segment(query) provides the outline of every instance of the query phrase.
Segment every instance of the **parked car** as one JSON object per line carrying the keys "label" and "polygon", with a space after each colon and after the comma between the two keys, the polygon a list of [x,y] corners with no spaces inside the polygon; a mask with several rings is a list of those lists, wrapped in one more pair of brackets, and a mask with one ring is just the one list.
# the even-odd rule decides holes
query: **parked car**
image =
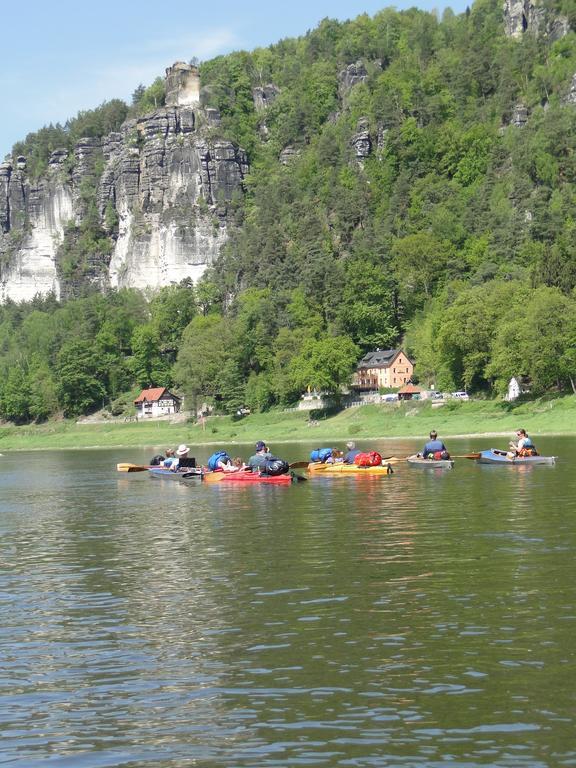
{"label": "parked car", "polygon": [[465,391],[452,392],[451,397],[455,399],[459,399],[464,401],[468,401],[470,399],[468,393]]}
{"label": "parked car", "polygon": [[443,400],[445,396],[444,397],[444,393],[435,391],[435,392],[432,393],[431,398],[435,400]]}
{"label": "parked car", "polygon": [[398,401],[398,394],[396,393],[389,393],[381,396],[382,403],[383,402],[394,402]]}

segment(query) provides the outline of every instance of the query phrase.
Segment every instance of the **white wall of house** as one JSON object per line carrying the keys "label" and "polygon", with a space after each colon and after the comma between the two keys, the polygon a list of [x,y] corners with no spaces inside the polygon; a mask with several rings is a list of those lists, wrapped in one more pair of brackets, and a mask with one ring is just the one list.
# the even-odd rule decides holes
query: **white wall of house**
{"label": "white wall of house", "polygon": [[177,412],[175,401],[171,399],[160,399],[162,400],[150,402],[146,401],[141,404],[138,410],[138,419],[151,418],[173,414]]}

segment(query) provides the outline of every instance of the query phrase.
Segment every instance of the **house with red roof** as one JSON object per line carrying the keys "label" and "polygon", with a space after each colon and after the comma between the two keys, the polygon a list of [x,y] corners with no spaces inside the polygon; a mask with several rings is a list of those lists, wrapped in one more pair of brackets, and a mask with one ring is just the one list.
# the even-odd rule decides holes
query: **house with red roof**
{"label": "house with red roof", "polygon": [[168,415],[176,413],[180,410],[181,403],[181,399],[163,387],[143,389],[134,402],[137,412],[137,419],[152,418]]}

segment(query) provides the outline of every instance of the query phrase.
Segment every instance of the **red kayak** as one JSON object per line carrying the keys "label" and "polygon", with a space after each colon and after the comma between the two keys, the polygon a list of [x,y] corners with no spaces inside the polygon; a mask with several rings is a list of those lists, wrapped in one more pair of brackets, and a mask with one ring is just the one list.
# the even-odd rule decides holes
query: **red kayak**
{"label": "red kayak", "polygon": [[[203,482],[214,483],[233,483],[248,484],[252,483],[282,485],[288,485],[299,479],[290,473],[274,476],[261,474],[257,472],[245,471],[232,472],[212,471],[203,468],[202,478]],[[180,478],[186,481],[193,479],[185,476]]]}

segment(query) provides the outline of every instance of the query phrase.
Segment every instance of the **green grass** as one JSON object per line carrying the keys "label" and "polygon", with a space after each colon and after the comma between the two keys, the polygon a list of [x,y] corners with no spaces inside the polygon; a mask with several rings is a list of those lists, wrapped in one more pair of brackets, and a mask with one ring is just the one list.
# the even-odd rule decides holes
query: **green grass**
{"label": "green grass", "polygon": [[162,449],[183,442],[195,444],[218,444],[249,443],[261,439],[275,444],[288,441],[341,442],[352,438],[357,439],[403,437],[424,437],[434,427],[442,437],[491,433],[512,433],[521,426],[537,436],[543,434],[576,434],[576,396],[565,396],[553,399],[548,398],[517,404],[509,404],[497,401],[450,402],[440,408],[432,408],[431,402],[410,402],[401,404],[369,405],[342,411],[333,416],[318,419],[315,426],[308,426],[308,413],[276,411],[248,416],[239,421],[226,417],[209,417],[204,430],[189,423],[170,424],[165,422],[81,424],[66,421],[52,422],[43,425],[18,427],[6,425],[0,428],[0,450],[139,446]]}

